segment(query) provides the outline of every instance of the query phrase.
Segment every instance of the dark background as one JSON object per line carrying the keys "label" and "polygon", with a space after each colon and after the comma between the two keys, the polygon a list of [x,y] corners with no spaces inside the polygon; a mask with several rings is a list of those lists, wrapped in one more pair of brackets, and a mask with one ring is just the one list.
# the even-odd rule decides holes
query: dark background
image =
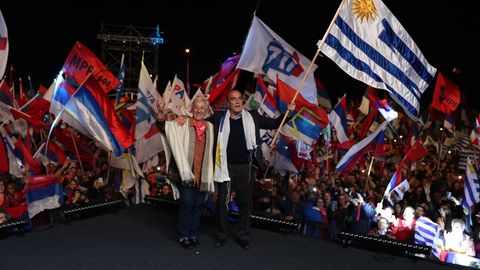
{"label": "dark background", "polygon": [[[190,83],[199,83],[218,71],[220,63],[234,53],[240,53],[258,3],[257,16],[279,35],[308,58],[312,58],[317,48],[316,43],[322,37],[334,15],[340,1],[308,1],[304,0],[288,1],[263,0],[259,1],[174,1],[116,0],[62,2],[36,1],[32,2],[1,0],[0,7],[8,28],[10,42],[9,65],[14,62],[17,73],[23,76],[30,75],[35,89],[41,83],[48,86],[62,66],[65,59],[77,40],[84,44],[100,57],[100,41],[96,39],[101,23],[154,27],[158,24],[165,40],[159,51],[159,89],[163,89],[167,82],[176,74],[185,74],[185,48],[190,48]],[[473,41],[479,33],[479,13],[470,0],[442,1],[426,0],[383,1],[401,23],[419,47],[428,61],[461,87],[468,108],[480,109],[474,76],[477,76],[478,43]],[[364,93],[365,85],[351,78],[326,57],[319,57],[315,63],[319,66],[314,75],[326,85],[333,103],[346,92],[358,98]],[[436,77],[422,96],[422,110],[431,102]],[[462,72],[453,73],[454,66]]]}

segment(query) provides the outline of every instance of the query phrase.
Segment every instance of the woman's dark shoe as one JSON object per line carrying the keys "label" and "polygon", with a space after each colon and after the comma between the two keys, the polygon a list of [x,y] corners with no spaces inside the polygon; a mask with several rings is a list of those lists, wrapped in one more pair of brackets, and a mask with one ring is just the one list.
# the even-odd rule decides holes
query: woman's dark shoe
{"label": "woman's dark shoe", "polygon": [[219,247],[218,248],[223,246],[225,244],[226,240],[227,239],[218,238],[215,243],[215,247]]}
{"label": "woman's dark shoe", "polygon": [[191,249],[193,248],[188,238],[181,238],[179,241],[181,246],[186,249],[192,250]]}
{"label": "woman's dark shoe", "polygon": [[238,241],[240,245],[244,250],[248,250],[252,248],[251,247],[250,244],[248,240],[238,240]]}
{"label": "woman's dark shoe", "polygon": [[198,240],[198,238],[192,238],[190,239],[189,240],[190,244],[192,248],[197,248],[201,245],[200,244]]}

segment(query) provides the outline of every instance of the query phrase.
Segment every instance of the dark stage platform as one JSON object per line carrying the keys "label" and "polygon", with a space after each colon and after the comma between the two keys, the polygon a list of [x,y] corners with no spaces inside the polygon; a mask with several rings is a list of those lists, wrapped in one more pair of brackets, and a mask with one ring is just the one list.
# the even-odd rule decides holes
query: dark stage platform
{"label": "dark stage platform", "polygon": [[176,224],[176,209],[155,208],[148,205],[126,207],[116,212],[73,221],[68,224],[61,224],[50,228],[28,232],[22,236],[12,235],[0,240],[1,269],[69,269],[106,269],[110,270],[131,269],[254,269],[350,269],[354,270],[367,269],[381,269],[385,270],[396,269],[408,270],[419,269],[458,269],[463,267],[438,264],[420,259],[415,261],[407,257],[396,256],[350,247],[345,248],[341,245],[304,236],[297,233],[283,234],[279,232],[256,228],[252,229],[251,249],[246,251],[230,238],[222,249],[214,247],[215,229],[206,217],[203,221],[200,249],[191,251],[181,248],[177,241],[175,228]]}

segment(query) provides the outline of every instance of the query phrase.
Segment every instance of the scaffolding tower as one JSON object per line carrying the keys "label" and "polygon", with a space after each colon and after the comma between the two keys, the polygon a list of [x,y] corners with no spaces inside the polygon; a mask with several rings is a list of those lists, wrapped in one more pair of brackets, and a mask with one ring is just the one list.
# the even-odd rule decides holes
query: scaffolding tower
{"label": "scaffolding tower", "polygon": [[138,81],[141,65],[142,55],[144,58],[144,62],[153,80],[158,73],[158,49],[164,42],[158,25],[155,27],[144,27],[128,25],[120,25],[106,24],[102,22],[100,32],[96,38],[101,41],[101,57],[103,62],[110,71],[114,74],[118,74],[121,63],[122,54],[124,54],[125,73],[124,86],[124,93],[136,93],[138,90]]}

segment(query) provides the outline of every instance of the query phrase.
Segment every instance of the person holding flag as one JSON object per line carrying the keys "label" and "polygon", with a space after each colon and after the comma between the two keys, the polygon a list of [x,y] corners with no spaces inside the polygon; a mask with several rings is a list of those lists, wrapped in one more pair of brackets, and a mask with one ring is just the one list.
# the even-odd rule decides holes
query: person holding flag
{"label": "person holding flag", "polygon": [[[237,205],[239,210],[240,218],[238,227],[233,234],[243,249],[247,250],[250,249],[249,235],[250,221],[250,199],[257,168],[260,171],[265,169],[264,164],[263,156],[260,145],[261,141],[260,133],[259,129],[276,129],[280,126],[283,116],[274,119],[261,116],[255,111],[246,111],[244,108],[243,94],[238,90],[233,90],[228,93],[227,100],[228,110],[224,111],[217,111],[208,119],[213,121],[215,132],[215,151],[214,174],[218,196],[219,229],[217,241],[215,243],[215,247],[222,247],[230,234],[227,226],[228,218],[228,212],[227,205],[231,194],[235,191]],[[295,109],[295,105],[292,101],[287,108],[292,111]]]}

